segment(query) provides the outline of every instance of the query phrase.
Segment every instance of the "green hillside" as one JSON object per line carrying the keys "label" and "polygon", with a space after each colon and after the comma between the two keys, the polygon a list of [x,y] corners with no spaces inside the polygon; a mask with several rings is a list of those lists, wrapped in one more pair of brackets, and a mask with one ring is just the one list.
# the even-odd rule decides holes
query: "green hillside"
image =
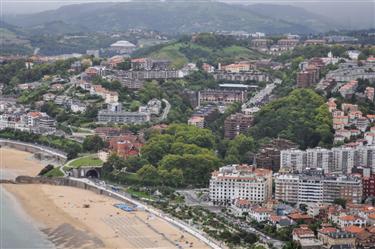
{"label": "green hillside", "polygon": [[166,59],[171,60],[173,68],[180,68],[185,64],[189,62],[204,62],[215,65],[220,62],[223,63],[229,63],[240,60],[249,60],[260,59],[268,56],[255,50],[249,48],[249,45],[247,41],[230,40],[230,38],[205,33],[199,35],[196,41],[181,40],[170,44],[159,45],[135,52],[134,57],[150,57],[156,59]]}

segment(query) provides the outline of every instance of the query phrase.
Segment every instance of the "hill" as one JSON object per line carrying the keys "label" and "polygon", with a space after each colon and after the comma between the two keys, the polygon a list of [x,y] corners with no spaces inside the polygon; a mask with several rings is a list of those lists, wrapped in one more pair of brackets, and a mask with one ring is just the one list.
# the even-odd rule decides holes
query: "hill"
{"label": "hill", "polygon": [[16,27],[7,23],[0,21],[0,42],[1,46],[0,55],[19,54],[29,54],[33,52],[33,49],[29,40],[25,38],[20,30]]}
{"label": "hill", "polygon": [[95,3],[70,5],[62,7],[56,10],[47,11],[35,14],[19,16],[8,16],[5,20],[13,24],[28,27],[32,27],[58,21],[62,21],[61,25],[73,25],[77,27],[81,27],[89,31],[122,31],[131,28],[138,28],[155,30],[167,33],[180,33],[203,32],[222,30],[242,30],[250,32],[259,31],[270,33],[284,33],[288,32],[309,33],[318,31],[322,31],[321,27],[327,28],[325,24],[320,24],[322,19],[318,17],[314,18],[314,14],[309,13],[309,18],[320,25],[314,25],[320,29],[315,29],[303,24],[298,19],[296,23],[291,20],[284,20],[281,15],[276,18],[267,14],[266,11],[258,13],[259,9],[252,9],[252,6],[247,6],[214,2],[187,2],[189,1],[142,2],[132,1],[134,2],[110,3]]}
{"label": "hill", "polygon": [[188,37],[182,39],[176,42],[150,47],[136,52],[132,57],[149,57],[157,59],[167,59],[172,61],[172,66],[176,68],[180,68],[185,64],[189,62],[206,62],[215,65],[220,62],[225,64],[240,60],[250,60],[264,58],[266,55],[249,48],[248,41],[242,41],[223,36],[205,33],[203,33],[196,36],[194,42]]}
{"label": "hill", "polygon": [[251,10],[257,13],[266,17],[272,17],[277,20],[286,21],[292,23],[298,23],[304,26],[308,27],[313,30],[330,30],[338,28],[343,28],[343,26],[332,20],[327,17],[323,16],[310,12],[303,8],[289,5],[265,4],[255,4],[250,6]]}

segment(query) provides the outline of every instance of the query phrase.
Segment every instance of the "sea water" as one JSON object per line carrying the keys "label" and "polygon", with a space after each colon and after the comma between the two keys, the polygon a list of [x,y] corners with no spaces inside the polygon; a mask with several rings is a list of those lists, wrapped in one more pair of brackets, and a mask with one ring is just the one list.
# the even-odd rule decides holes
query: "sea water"
{"label": "sea water", "polygon": [[16,249],[20,248],[29,249],[45,249],[54,248],[53,244],[47,239],[46,235],[41,232],[36,225],[32,220],[24,211],[19,204],[15,198],[0,185],[0,249]]}

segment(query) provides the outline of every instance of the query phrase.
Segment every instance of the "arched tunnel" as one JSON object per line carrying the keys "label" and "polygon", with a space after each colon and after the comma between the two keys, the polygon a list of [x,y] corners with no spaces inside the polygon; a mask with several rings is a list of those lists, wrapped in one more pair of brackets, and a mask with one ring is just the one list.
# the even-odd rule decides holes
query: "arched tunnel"
{"label": "arched tunnel", "polygon": [[95,169],[91,169],[86,172],[86,177],[89,178],[99,178],[99,172]]}

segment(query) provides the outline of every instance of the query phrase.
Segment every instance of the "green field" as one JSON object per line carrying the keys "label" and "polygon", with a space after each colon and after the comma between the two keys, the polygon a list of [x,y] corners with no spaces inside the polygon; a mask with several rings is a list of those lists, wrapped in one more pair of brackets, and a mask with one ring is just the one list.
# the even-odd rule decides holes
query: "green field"
{"label": "green field", "polygon": [[196,62],[200,60],[215,64],[218,62],[230,63],[239,60],[251,60],[265,58],[265,55],[255,50],[246,47],[234,45],[220,49],[215,49],[201,45],[196,44],[189,42],[186,43],[178,42],[163,47],[158,50],[154,51],[147,55],[155,59],[169,59],[172,63],[172,67],[178,69],[184,65],[189,62]]}
{"label": "green field", "polygon": [[85,167],[90,166],[94,166],[98,167],[103,165],[103,161],[102,161],[95,155],[88,155],[90,156],[86,156],[75,159],[67,163],[66,167],[72,168]]}
{"label": "green field", "polygon": [[154,197],[149,193],[142,191],[138,191],[131,188],[129,188],[125,191],[128,193],[133,196],[138,197],[140,199],[145,199],[154,200]]}
{"label": "green field", "polygon": [[49,177],[63,177],[64,175],[60,170],[58,167],[55,168],[46,173],[44,176]]}

